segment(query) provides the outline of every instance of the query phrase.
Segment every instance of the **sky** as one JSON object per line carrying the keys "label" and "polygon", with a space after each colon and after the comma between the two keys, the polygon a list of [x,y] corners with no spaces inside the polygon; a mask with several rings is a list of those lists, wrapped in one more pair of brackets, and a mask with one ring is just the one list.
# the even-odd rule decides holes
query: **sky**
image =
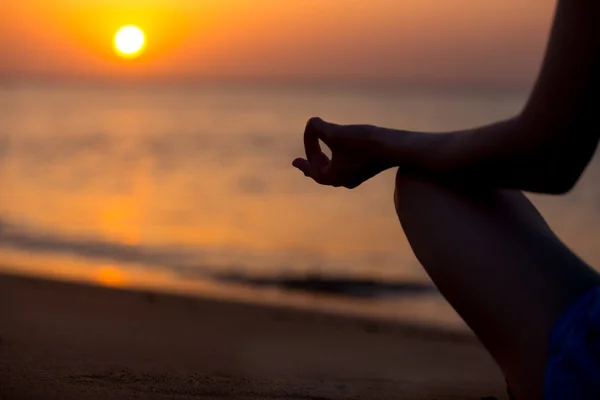
{"label": "sky", "polygon": [[[356,79],[389,79],[414,82],[484,85],[518,85],[530,82],[538,71],[545,47],[555,5],[552,0],[51,0],[2,0],[0,7],[0,79],[31,77],[77,78],[87,80],[102,79],[139,78],[183,81],[208,78],[310,79],[315,78]],[[119,58],[113,50],[112,39],[117,29],[126,24],[135,24],[145,31],[148,41],[145,53],[137,59],[127,61]]]}

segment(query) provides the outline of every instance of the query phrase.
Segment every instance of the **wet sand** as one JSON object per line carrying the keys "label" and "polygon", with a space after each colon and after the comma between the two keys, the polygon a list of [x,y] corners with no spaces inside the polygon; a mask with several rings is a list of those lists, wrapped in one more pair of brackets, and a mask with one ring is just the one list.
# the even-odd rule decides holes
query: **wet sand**
{"label": "wet sand", "polygon": [[69,400],[108,399],[252,399],[305,400],[370,399],[480,399],[487,396],[505,397],[502,376],[490,358],[472,336],[425,327],[330,315],[322,313],[136,291],[130,291],[0,275],[0,400],[53,399]]}

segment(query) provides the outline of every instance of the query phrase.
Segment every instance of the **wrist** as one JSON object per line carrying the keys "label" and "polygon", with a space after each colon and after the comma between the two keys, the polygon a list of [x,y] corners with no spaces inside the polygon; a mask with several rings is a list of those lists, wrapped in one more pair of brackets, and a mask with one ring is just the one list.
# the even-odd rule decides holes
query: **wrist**
{"label": "wrist", "polygon": [[436,135],[420,132],[409,131],[381,128],[376,128],[379,130],[378,135],[378,144],[380,153],[385,162],[394,167],[415,168],[422,168],[424,163],[428,161],[427,154],[431,137]]}

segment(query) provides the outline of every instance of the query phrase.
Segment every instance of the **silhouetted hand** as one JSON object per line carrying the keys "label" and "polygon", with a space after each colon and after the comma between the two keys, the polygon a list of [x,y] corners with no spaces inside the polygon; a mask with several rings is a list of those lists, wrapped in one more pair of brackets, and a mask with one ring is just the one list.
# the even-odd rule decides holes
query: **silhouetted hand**
{"label": "silhouetted hand", "polygon": [[[293,165],[319,184],[352,189],[385,170],[395,165],[385,156],[385,130],[370,125],[339,125],[328,123],[319,118],[313,118],[308,121],[304,135],[304,142],[306,154],[306,159],[300,158],[294,160]],[[332,155],[331,160],[322,152],[319,141],[323,142],[331,149]]]}

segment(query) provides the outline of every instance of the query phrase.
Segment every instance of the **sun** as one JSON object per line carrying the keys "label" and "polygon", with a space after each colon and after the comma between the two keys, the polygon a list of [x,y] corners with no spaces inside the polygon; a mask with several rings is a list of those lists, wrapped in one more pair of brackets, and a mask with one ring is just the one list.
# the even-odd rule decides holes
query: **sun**
{"label": "sun", "polygon": [[120,28],[116,33],[114,39],[114,45],[116,53],[123,58],[129,58],[129,59],[138,57],[144,50],[146,43],[146,38],[144,32],[139,27],[132,25],[128,25]]}

